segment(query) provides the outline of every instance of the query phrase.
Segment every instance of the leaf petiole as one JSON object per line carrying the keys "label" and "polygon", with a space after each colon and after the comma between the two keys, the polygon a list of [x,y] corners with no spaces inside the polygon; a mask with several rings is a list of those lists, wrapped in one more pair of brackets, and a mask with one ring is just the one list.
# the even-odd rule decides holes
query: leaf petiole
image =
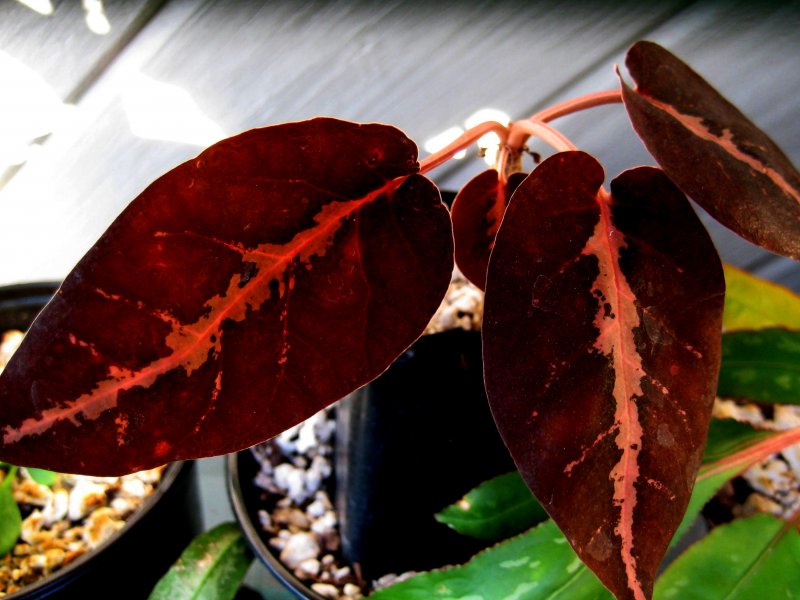
{"label": "leaf petiole", "polygon": [[537,121],[548,122],[560,117],[591,108],[603,105],[611,104],[622,103],[622,95],[620,90],[608,90],[604,91],[588,94],[559,103],[544,109],[531,116],[530,120]]}
{"label": "leaf petiole", "polygon": [[447,162],[456,154],[465,149],[488,133],[493,132],[499,136],[501,144],[505,144],[508,137],[509,129],[508,127],[497,122],[491,121],[482,123],[468,130],[462,134],[455,140],[440,150],[420,161],[420,168],[419,173],[424,174]]}

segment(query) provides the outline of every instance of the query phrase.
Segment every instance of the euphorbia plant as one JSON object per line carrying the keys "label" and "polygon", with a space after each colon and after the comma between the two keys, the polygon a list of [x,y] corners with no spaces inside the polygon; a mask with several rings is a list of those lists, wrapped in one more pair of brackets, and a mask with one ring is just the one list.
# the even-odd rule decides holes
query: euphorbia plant
{"label": "euphorbia plant", "polygon": [[[756,244],[797,259],[800,254],[800,175],[773,142],[677,58],[653,43],[641,42],[630,49],[626,63],[636,85],[567,102],[510,125],[489,122],[470,131],[446,149],[418,163],[416,145],[395,128],[323,118],[253,130],[222,141],[156,180],[126,209],[65,280],[2,375],[2,458],[18,464],[97,474],[125,473],[173,460],[232,452],[273,436],[376,377],[421,334],[448,287],[455,253],[462,270],[487,292],[483,333],[486,388],[498,427],[525,480],[580,557],[618,598],[650,598],[656,570],[687,506],[701,460],[717,382],[724,283],[720,261],[686,194],[726,225]],[[602,166],[548,124],[559,116],[597,104],[623,101],[634,127],[662,168],[636,167],[617,176],[606,191]],[[490,130],[503,142],[496,167],[467,184],[455,202],[452,221],[427,173]],[[521,155],[531,134],[558,150],[526,176],[521,173]]]}

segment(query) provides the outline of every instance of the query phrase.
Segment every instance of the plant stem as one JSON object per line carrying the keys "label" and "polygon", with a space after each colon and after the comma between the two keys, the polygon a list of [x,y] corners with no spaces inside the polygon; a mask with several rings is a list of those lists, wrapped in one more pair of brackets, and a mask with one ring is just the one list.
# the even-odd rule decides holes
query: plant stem
{"label": "plant stem", "polygon": [[541,121],[528,119],[515,122],[512,124],[510,133],[508,139],[508,145],[511,151],[519,151],[522,147],[529,136],[536,136],[559,152],[574,150],[578,149],[566,136],[551,126]]}
{"label": "plant stem", "polygon": [[530,119],[538,121],[548,122],[557,118],[583,110],[602,105],[618,103],[622,102],[621,90],[609,90],[585,95],[565,101],[547,108],[533,115]]}
{"label": "plant stem", "polygon": [[800,426],[780,432],[737,453],[716,462],[708,465],[700,470],[700,475],[705,478],[738,466],[741,471],[758,462],[792,445],[800,443]]}
{"label": "plant stem", "polygon": [[445,163],[452,158],[452,156],[466,148],[488,133],[493,132],[500,136],[501,144],[505,144],[508,137],[509,131],[508,127],[497,122],[489,121],[478,125],[468,130],[444,148],[430,155],[420,162],[420,174],[426,173]]}

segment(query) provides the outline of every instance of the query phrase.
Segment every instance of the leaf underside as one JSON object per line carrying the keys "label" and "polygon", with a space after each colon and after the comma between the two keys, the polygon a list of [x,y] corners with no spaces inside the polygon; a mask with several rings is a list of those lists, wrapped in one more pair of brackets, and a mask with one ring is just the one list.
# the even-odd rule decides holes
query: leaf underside
{"label": "leaf underside", "polygon": [[487,392],[498,427],[526,482],[584,561],[619,598],[649,598],[656,570],[686,508],[700,462],[714,397],[719,361],[724,285],[722,267],[707,234],[681,192],[658,169],[642,167],[625,172],[612,182],[611,196],[601,191],[605,173],[595,159],[581,152],[559,153],[543,163],[515,190],[489,263],[483,335]]}
{"label": "leaf underside", "polygon": [[638,42],[627,52],[626,65],[636,85],[634,90],[622,82],[623,100],[634,127],[650,152],[673,181],[720,222],[746,239],[767,249],[796,259],[800,258],[800,174],[781,150],[772,140],[685,63],[663,48],[653,42]]}
{"label": "leaf underside", "polygon": [[109,475],[125,473],[179,459],[221,454],[247,447],[287,429],[377,376],[420,335],[447,290],[453,263],[449,215],[433,183],[418,174],[416,146],[398,130],[384,125],[359,125],[329,118],[251,130],[217,144],[153,182],[121,215],[71,273],[27,334],[22,346],[0,377],[0,456],[14,463],[62,471]]}
{"label": "leaf underside", "polygon": [[513,173],[506,182],[501,181],[497,170],[489,169],[479,174],[469,181],[459,192],[454,201],[451,211],[455,249],[455,261],[461,272],[475,285],[481,289],[485,289],[486,272],[492,247],[510,198],[516,188],[527,175],[523,173]]}

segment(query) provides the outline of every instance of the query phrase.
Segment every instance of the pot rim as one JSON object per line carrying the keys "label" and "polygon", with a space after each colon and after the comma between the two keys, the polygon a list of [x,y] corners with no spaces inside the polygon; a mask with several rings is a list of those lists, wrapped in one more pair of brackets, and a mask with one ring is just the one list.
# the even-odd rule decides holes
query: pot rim
{"label": "pot rim", "polygon": [[[153,508],[163,496],[167,494],[180,475],[191,468],[193,461],[178,461],[167,465],[156,488],[137,510],[126,519],[124,527],[97,546],[87,551],[68,565],[14,592],[6,594],[4,598],[9,600],[22,599],[50,585],[55,581],[61,579],[65,581],[79,577],[81,569],[90,561],[121,542],[129,533]],[[45,305],[60,287],[60,282],[52,281],[30,282],[0,286],[0,310],[17,306]]]}
{"label": "pot rim", "polygon": [[263,565],[290,591],[298,597],[304,600],[325,600],[325,598],[311,589],[302,582],[285,566],[267,545],[261,537],[260,530],[251,519],[247,504],[245,500],[239,468],[239,455],[246,455],[252,459],[250,449],[246,449],[239,452],[228,454],[225,458],[226,484],[229,500],[238,523],[250,548]]}
{"label": "pot rim", "polygon": [[157,487],[145,501],[130,517],[126,519],[124,527],[94,548],[87,551],[68,565],[14,592],[5,595],[3,599],[14,600],[18,598],[23,599],[28,595],[52,584],[55,580],[63,578],[67,580],[80,575],[80,571],[85,564],[100,554],[120,543],[136,524],[146,516],[163,496],[167,493],[181,473],[190,468],[192,461],[183,461],[168,464]]}

